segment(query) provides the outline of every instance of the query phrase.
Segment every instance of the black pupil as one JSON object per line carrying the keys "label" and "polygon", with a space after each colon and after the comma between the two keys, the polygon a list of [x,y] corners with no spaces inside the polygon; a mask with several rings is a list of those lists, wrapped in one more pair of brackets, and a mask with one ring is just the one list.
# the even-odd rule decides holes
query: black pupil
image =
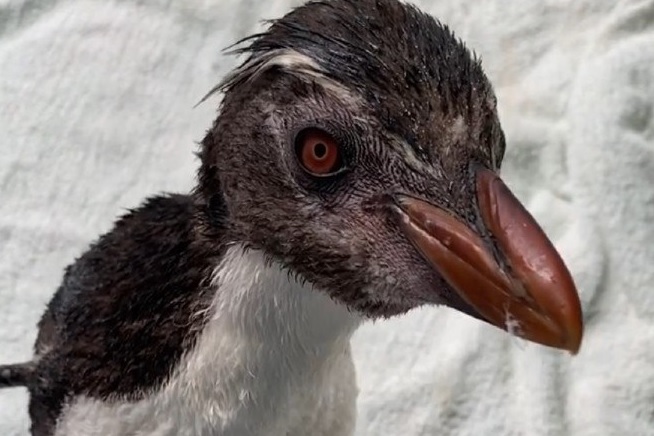
{"label": "black pupil", "polygon": [[316,157],[316,158],[321,159],[325,156],[327,152],[327,148],[325,144],[321,142],[320,142],[314,145],[314,153]]}

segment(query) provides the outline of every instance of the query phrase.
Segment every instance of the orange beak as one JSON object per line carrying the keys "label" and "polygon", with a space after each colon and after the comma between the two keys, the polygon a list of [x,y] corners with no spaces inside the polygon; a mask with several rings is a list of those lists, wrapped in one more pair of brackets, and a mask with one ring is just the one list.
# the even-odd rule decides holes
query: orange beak
{"label": "orange beak", "polygon": [[401,224],[402,230],[417,249],[460,296],[488,322],[517,336],[537,343],[577,353],[582,342],[583,324],[579,297],[571,275],[557,251],[536,221],[495,173],[484,168],[476,173],[477,201],[483,223],[499,251],[496,257],[490,247],[478,233],[446,211],[424,201],[411,197],[402,197],[399,202],[403,217]]}

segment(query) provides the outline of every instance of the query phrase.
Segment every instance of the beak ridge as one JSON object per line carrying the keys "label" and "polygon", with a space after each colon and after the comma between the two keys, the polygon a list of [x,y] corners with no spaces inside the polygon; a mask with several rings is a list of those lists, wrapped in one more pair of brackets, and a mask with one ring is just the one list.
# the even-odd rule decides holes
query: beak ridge
{"label": "beak ridge", "polygon": [[422,200],[404,196],[398,200],[402,211],[401,228],[426,261],[432,265],[459,295],[485,319],[492,324],[522,338],[548,346],[567,350],[574,354],[580,349],[583,333],[583,326],[580,301],[572,277],[558,253],[539,225],[496,174],[488,169],[479,169],[476,174],[477,202],[484,225],[501,253],[498,260],[492,253],[487,243],[480,234],[448,212]]}

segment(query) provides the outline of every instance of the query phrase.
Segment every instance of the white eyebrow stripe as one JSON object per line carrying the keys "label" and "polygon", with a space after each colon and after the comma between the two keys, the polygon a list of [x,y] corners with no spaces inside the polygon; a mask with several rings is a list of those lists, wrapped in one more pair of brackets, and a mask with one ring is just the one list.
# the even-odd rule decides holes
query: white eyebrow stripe
{"label": "white eyebrow stripe", "polygon": [[198,102],[196,106],[202,103],[214,94],[227,90],[235,85],[254,81],[264,73],[273,68],[280,68],[287,73],[306,81],[316,83],[322,87],[331,94],[340,99],[353,104],[361,102],[361,97],[357,95],[337,81],[327,76],[317,62],[310,57],[292,49],[276,49],[253,57],[241,66],[234,69],[219,83],[215,86]]}

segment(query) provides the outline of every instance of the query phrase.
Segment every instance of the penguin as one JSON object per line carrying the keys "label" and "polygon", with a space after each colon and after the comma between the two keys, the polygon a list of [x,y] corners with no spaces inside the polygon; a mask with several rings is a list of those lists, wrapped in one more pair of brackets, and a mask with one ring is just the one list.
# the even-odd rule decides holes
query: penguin
{"label": "penguin", "polygon": [[352,436],[356,421],[356,377],[350,346],[351,335],[364,323],[401,315],[421,305],[443,305],[532,342],[577,354],[583,338],[582,311],[573,278],[548,236],[499,176],[506,143],[497,112],[497,99],[479,60],[444,23],[399,0],[325,0],[308,2],[269,24],[266,30],[238,42],[234,51],[245,59],[204,98],[222,94],[216,118],[200,145],[197,184],[191,192],[153,196],[123,216],[64,271],[63,279],[40,320],[32,361],[0,367],[0,386],[28,388],[32,436],[250,436]]}

